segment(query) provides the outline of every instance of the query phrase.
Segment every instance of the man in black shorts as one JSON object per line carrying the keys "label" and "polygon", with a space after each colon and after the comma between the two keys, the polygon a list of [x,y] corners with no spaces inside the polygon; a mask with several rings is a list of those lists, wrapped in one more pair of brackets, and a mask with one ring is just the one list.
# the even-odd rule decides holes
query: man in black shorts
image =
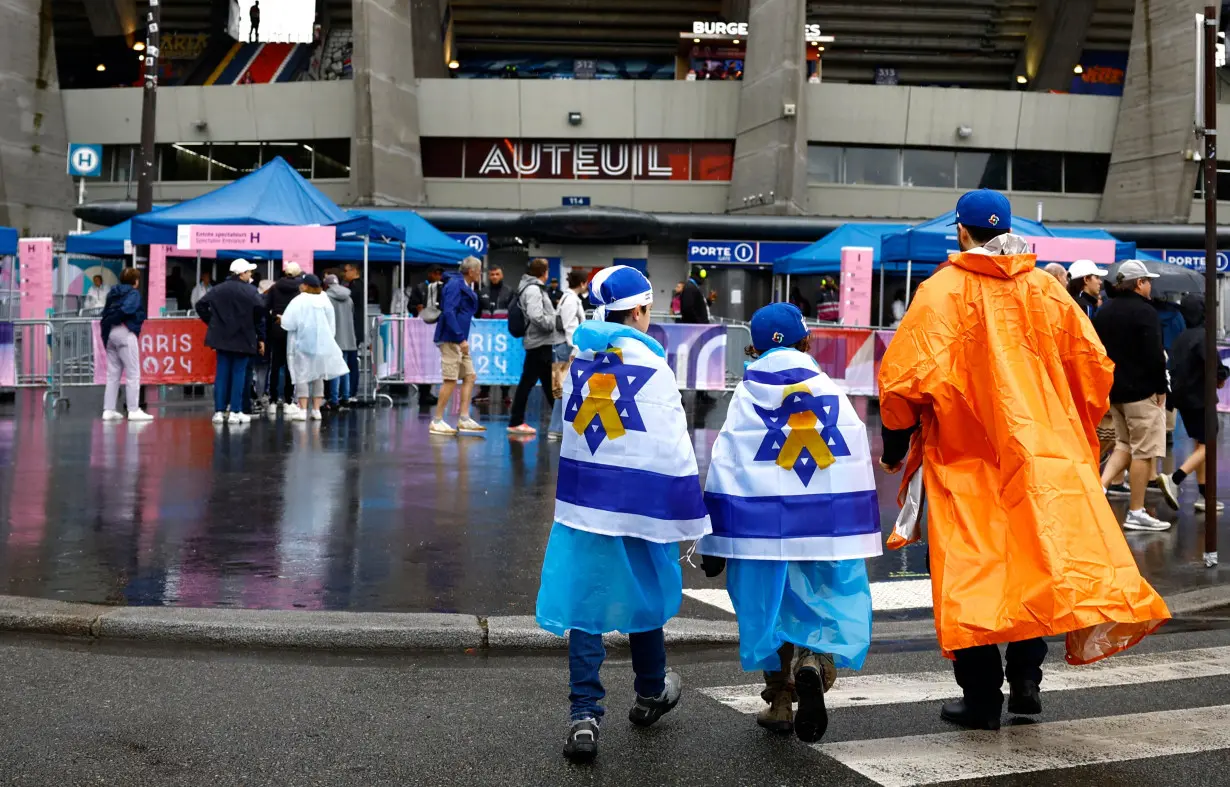
{"label": "man in black shorts", "polygon": [[[1173,343],[1170,354],[1170,370],[1173,393],[1170,400],[1179,413],[1188,434],[1195,443],[1194,450],[1172,476],[1159,476],[1159,482],[1167,488],[1167,494],[1177,499],[1179,485],[1191,474],[1197,477],[1199,496],[1195,504],[1195,511],[1204,511],[1206,507],[1205,492],[1205,461],[1207,437],[1205,433],[1205,302],[1203,296],[1195,293],[1184,296],[1180,306],[1187,328]],[[1218,365],[1218,386],[1224,384],[1230,371],[1223,363]],[[1224,504],[1217,502],[1217,511],[1223,510]]]}

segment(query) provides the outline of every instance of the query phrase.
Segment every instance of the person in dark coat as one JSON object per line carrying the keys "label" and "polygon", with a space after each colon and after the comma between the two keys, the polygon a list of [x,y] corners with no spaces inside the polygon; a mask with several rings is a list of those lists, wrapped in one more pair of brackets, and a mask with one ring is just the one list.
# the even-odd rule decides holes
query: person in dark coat
{"label": "person in dark coat", "polygon": [[342,284],[351,290],[353,307],[355,334],[359,352],[346,356],[349,369],[350,397],[347,403],[352,405],[358,402],[356,395],[360,385],[359,355],[365,351],[368,339],[366,329],[369,295],[358,266],[352,263],[343,265]]}
{"label": "person in dark coat", "polygon": [[705,295],[699,285],[700,273],[694,270],[689,278],[684,284],[684,288],[680,298],[680,317],[679,322],[685,324],[706,324],[710,322],[708,306]]}
{"label": "person in dark coat", "polygon": [[247,424],[252,418],[243,411],[243,399],[248,367],[254,357],[264,352],[267,304],[251,283],[252,273],[258,266],[241,259],[231,263],[229,279],[212,289],[198,301],[196,309],[199,316],[208,325],[205,344],[216,352],[217,362],[214,397],[215,401],[214,424],[222,424],[228,420],[232,424]]}
{"label": "person in dark coat", "polygon": [[284,402],[290,416],[297,409],[287,359],[287,335],[280,325],[280,318],[291,301],[299,295],[303,277],[302,270],[298,263],[290,262],[283,266],[284,275],[274,283],[265,296],[265,300],[269,321],[268,325],[270,364],[268,388],[270,397],[269,408],[270,415],[275,415],[280,404]]}
{"label": "person in dark coat", "polygon": [[101,339],[106,350],[107,368],[103,421],[124,420],[116,407],[121,376],[125,377],[128,420],[136,422],[150,421],[152,417],[142,410],[139,406],[141,366],[139,336],[146,314],[139,290],[141,275],[137,268],[126,268],[121,275],[121,283],[108,291],[100,322]]}
{"label": "person in dark coat", "polygon": [[[1175,340],[1170,351],[1170,371],[1172,390],[1169,402],[1171,407],[1177,410],[1187,432],[1195,444],[1194,450],[1174,474],[1158,479],[1164,486],[1171,487],[1170,493],[1177,497],[1177,489],[1189,475],[1196,475],[1199,496],[1195,504],[1195,511],[1203,511],[1207,508],[1205,480],[1206,445],[1209,438],[1216,439],[1216,435],[1207,435],[1205,425],[1206,402],[1205,397],[1205,365],[1207,348],[1205,330],[1205,303],[1203,295],[1192,293],[1184,296],[1179,307],[1187,327]],[[1217,379],[1219,388],[1223,386],[1230,373],[1230,368],[1219,361]],[[1217,501],[1217,511],[1224,510],[1224,505]]]}

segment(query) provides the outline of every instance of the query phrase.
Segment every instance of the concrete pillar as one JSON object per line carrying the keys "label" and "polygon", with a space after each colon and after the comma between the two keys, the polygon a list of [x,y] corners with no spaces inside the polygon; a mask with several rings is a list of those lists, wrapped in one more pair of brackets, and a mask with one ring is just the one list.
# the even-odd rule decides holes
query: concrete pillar
{"label": "concrete pillar", "polygon": [[414,34],[413,46],[415,73],[418,78],[448,78],[449,72],[447,66],[444,21],[447,10],[447,0],[411,0]]}
{"label": "concrete pillar", "polygon": [[1073,69],[1079,61],[1087,32],[1095,10],[1095,0],[1039,0],[1015,73],[1029,77],[1029,89],[1041,92],[1058,91],[1067,92],[1073,75]]}
{"label": "concrete pillar", "polygon": [[1194,15],[1203,9],[1204,0],[1154,0],[1136,3],[1131,48],[1106,185],[1099,212],[1100,222],[1189,222],[1199,165],[1187,158],[1198,148],[1193,126],[1196,80]]}
{"label": "concrete pillar", "polygon": [[727,212],[791,215],[807,213],[807,135],[804,127],[806,75],[804,30],[805,18],[805,0],[751,0],[749,15],[749,36],[741,88],[734,163]]}
{"label": "concrete pillar", "polygon": [[400,0],[352,0],[354,35],[353,63],[356,119],[352,145],[350,190],[352,201],[360,205],[422,205],[425,201],[419,134],[419,114],[413,55],[405,50],[415,40],[410,3]]}
{"label": "concrete pillar", "polygon": [[72,184],[66,173],[67,143],[65,117],[58,82],[53,36],[50,0],[7,0],[0,8],[0,95],[5,96],[4,111],[0,113],[0,225],[16,227],[23,235],[64,237],[70,227],[73,193]]}

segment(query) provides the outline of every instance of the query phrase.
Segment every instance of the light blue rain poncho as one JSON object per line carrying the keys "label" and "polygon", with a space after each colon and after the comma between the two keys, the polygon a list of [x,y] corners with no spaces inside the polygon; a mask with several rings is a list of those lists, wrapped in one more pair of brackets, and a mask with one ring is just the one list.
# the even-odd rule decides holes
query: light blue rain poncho
{"label": "light blue rain poncho", "polygon": [[657,341],[629,326],[602,321],[605,310],[620,311],[652,303],[652,290],[647,279],[632,267],[616,266],[600,272],[591,283],[591,299],[600,306],[596,319],[583,323],[572,336],[577,353],[564,386],[564,430],[558,475],[555,518],[544,559],[535,619],[542,628],[561,636],[571,628],[597,635],[613,631],[636,633],[658,629],[677,613],[683,596],[678,542],[695,539],[711,531],[699,483],[698,470],[675,377],[666,364],[664,350]]}
{"label": "light blue rain poncho", "polygon": [[748,671],[780,671],[778,650],[786,642],[832,656],[837,667],[860,669],[870,645],[872,609],[864,558],[881,555],[881,534],[870,452],[865,429],[847,398],[808,355],[791,348],[774,349],[748,365],[713,449],[704,495],[714,531],[697,544],[700,554],[727,558],[727,588],[738,618],[741,666]]}

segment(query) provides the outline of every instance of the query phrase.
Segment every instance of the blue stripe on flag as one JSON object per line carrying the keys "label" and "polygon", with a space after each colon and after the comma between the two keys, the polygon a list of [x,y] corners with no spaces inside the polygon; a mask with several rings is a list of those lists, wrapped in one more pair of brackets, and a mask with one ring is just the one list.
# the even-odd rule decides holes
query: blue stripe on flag
{"label": "blue stripe on flag", "polygon": [[880,532],[880,520],[876,491],[869,490],[857,492],[791,496],[743,497],[706,492],[704,498],[711,520],[714,535],[735,538],[794,538],[851,536]]}
{"label": "blue stripe on flag", "polygon": [[700,493],[700,484],[698,475],[677,477],[620,466],[598,464],[561,457],[558,470],[556,499],[582,507],[617,513],[631,514],[666,520],[693,520],[705,517],[707,512]]}
{"label": "blue stripe on flag", "polygon": [[749,369],[745,371],[744,380],[748,382],[783,386],[796,384],[817,377],[818,371],[802,368],[794,368],[776,372],[753,370]]}

